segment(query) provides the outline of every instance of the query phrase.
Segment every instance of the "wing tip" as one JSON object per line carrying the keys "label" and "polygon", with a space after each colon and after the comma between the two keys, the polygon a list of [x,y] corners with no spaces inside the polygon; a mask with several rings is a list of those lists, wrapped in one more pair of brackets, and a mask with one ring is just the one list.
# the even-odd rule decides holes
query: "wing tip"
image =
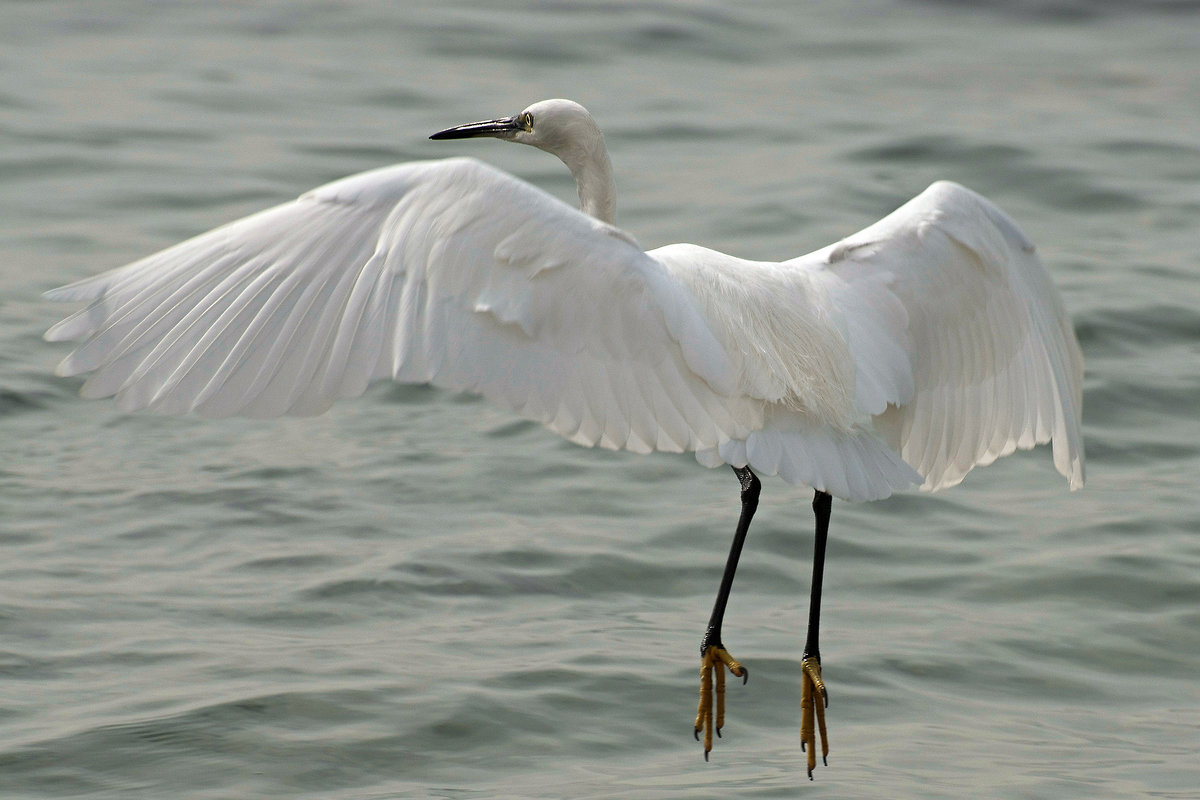
{"label": "wing tip", "polygon": [[1078,491],[1084,487],[1086,481],[1085,468],[1081,457],[1072,462],[1069,474],[1064,472],[1064,477],[1068,479],[1069,490],[1072,492]]}

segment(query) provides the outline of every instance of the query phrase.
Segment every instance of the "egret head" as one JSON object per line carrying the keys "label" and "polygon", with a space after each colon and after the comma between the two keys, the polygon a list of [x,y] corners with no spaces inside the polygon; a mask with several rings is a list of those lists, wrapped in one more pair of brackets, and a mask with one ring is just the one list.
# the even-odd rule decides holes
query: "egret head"
{"label": "egret head", "polygon": [[581,104],[565,99],[550,99],[534,103],[516,115],[460,125],[433,134],[428,138],[436,140],[488,137],[531,145],[555,155],[566,164],[577,181],[582,210],[606,222],[612,222],[615,214],[615,189],[612,179],[611,165],[600,129],[588,111]]}
{"label": "egret head", "polygon": [[490,137],[531,145],[560,156],[565,152],[576,147],[592,148],[598,142],[602,143],[602,136],[595,121],[583,106],[573,101],[562,99],[551,99],[534,103],[516,115],[460,125],[432,134],[429,138],[433,140]]}

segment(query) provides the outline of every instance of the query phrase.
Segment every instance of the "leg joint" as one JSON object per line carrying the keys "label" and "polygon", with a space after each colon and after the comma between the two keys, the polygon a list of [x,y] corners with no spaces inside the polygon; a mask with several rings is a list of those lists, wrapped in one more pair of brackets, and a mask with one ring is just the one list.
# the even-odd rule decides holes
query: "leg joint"
{"label": "leg joint", "polygon": [[738,478],[741,485],[741,497],[743,504],[757,504],[760,492],[761,484],[759,480],[752,470],[748,467],[732,467]]}

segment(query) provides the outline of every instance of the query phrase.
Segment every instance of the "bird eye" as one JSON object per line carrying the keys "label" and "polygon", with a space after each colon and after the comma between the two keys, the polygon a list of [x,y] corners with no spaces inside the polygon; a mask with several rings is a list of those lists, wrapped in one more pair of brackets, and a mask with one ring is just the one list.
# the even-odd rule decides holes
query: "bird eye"
{"label": "bird eye", "polygon": [[518,118],[518,122],[523,127],[526,132],[532,132],[533,124],[533,115],[527,112],[523,112]]}

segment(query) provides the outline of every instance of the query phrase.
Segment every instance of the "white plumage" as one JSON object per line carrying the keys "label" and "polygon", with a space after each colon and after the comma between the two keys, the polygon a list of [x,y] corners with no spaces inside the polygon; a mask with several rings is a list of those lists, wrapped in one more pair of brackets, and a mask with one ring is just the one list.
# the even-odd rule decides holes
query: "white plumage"
{"label": "white plumage", "polygon": [[[543,101],[489,134],[542,146],[562,158],[577,177],[586,214],[503,172],[470,159],[409,163],[349,177],[126,266],[48,293],[53,299],[89,301],[87,307],[50,329],[49,340],[86,340],[58,368],[59,375],[91,374],[81,389],[85,397],[115,396],[121,408],[212,416],[314,414],[384,378],[479,393],[579,444],[640,451],[694,451],[702,464],[745,466],[851,500],[875,500],[911,486],[932,490],[955,484],[975,466],[1052,439],[1055,465],[1075,489],[1084,482],[1084,449],[1080,431],[1082,356],[1061,301],[1030,244],[1010,219],[985,199],[953,183],[938,183],[878,223],[832,246],[783,263],[748,262],[690,244],[645,252],[610,222],[614,207],[607,153],[573,145],[592,135],[564,101]],[[558,119],[570,120],[582,133],[537,140]]]}

